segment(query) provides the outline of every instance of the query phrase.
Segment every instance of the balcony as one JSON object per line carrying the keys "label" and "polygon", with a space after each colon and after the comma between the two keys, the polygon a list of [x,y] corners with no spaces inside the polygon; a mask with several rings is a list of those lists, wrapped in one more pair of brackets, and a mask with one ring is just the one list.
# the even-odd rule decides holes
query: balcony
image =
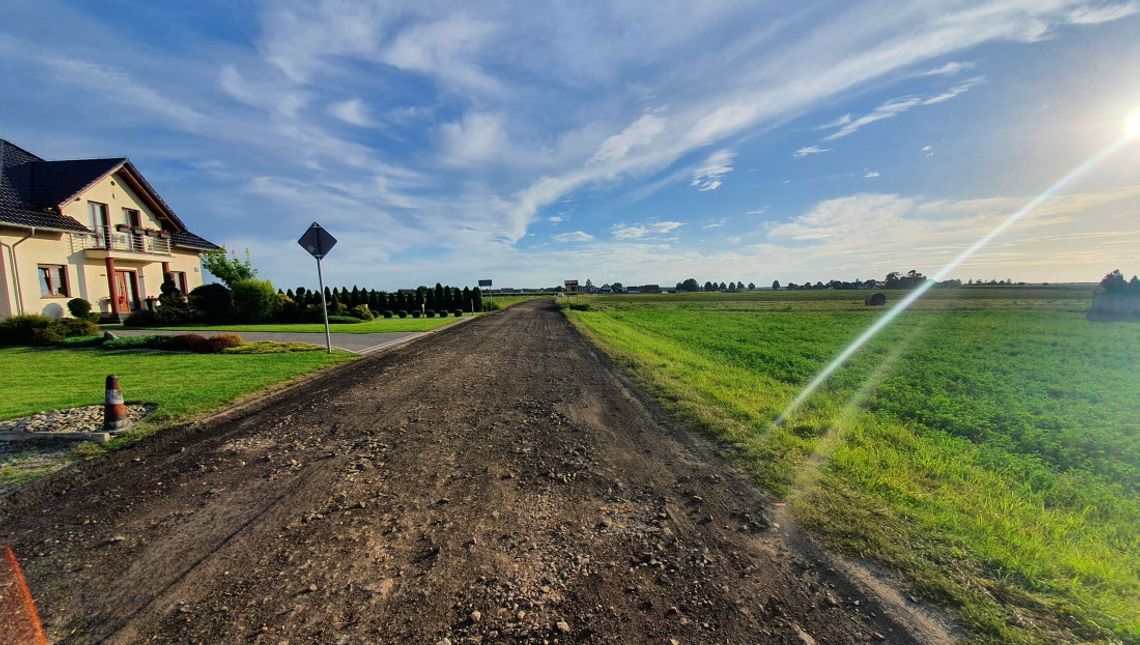
{"label": "balcony", "polygon": [[162,255],[167,256],[171,255],[171,246],[169,237],[160,237],[156,234],[135,230],[122,231],[109,227],[97,227],[93,233],[75,233],[71,235],[72,252],[83,251],[88,258],[122,257],[128,259],[132,257]]}

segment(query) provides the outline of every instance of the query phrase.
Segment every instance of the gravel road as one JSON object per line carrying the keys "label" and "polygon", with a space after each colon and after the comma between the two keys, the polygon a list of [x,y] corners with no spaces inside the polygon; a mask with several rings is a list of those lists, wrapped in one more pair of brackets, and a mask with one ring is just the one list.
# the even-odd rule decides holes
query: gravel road
{"label": "gravel road", "polygon": [[773,501],[728,465],[717,446],[672,421],[574,330],[549,301],[537,301],[437,333],[398,349],[362,359],[298,387],[193,426],[177,428],[24,488],[0,501],[0,538],[15,546],[52,642],[456,643],[475,642],[765,643],[936,642],[946,638],[888,590],[871,593],[869,585],[772,515]]}

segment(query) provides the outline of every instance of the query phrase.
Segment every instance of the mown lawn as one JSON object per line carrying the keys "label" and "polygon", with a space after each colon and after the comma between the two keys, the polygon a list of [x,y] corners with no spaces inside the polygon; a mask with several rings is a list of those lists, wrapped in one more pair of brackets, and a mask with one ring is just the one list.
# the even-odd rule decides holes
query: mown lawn
{"label": "mown lawn", "polygon": [[[388,319],[383,318],[352,324],[329,324],[330,332],[337,333],[365,334],[391,332],[413,332],[428,331],[459,322],[473,315],[466,312],[463,317],[449,316],[445,318],[414,318],[410,317],[402,319],[395,317]],[[324,333],[324,323],[301,323],[297,324],[238,324],[216,325],[195,325],[159,327],[153,329],[195,332],[281,332]]]}
{"label": "mown lawn", "polygon": [[96,349],[2,348],[0,352],[0,392],[0,419],[14,418],[45,410],[102,404],[104,400],[105,376],[112,374],[119,376],[126,401],[154,403],[159,406],[150,419],[155,422],[170,421],[220,407],[242,396],[278,382],[316,371],[328,366],[352,360],[352,354],[337,352],[331,355],[321,351],[257,355],[194,354],[150,351],[109,351]]}
{"label": "mown lawn", "polygon": [[912,592],[951,608],[981,642],[1140,641],[1140,322],[1094,322],[1085,318],[1090,292],[1080,289],[934,291],[872,341],[782,425],[773,424],[805,383],[883,312],[862,307],[862,292],[783,292],[760,295],[643,296],[589,299],[592,311],[568,313],[591,338],[633,373],[683,418],[737,444],[756,480],[785,498],[796,518],[838,549],[902,570]]}

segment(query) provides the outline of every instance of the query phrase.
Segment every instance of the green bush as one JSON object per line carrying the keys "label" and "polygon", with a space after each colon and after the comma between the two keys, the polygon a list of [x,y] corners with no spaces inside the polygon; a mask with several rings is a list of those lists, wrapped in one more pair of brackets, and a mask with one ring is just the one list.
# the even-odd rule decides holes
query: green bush
{"label": "green bush", "polygon": [[[436,314],[435,310],[431,309],[428,309],[424,311],[424,316],[427,318],[434,318]],[[446,315],[445,312],[444,315]]]}
{"label": "green bush", "polygon": [[96,347],[101,346],[104,342],[103,336],[77,336],[75,337],[65,338],[59,341],[58,346],[65,348],[73,348]]}
{"label": "green bush", "polygon": [[463,313],[462,309],[456,309],[451,313],[456,317],[462,317]]}
{"label": "green bush", "polygon": [[233,316],[237,321],[247,323],[256,323],[268,320],[273,314],[278,303],[276,291],[268,280],[247,279],[234,283],[231,290]]}
{"label": "green bush", "polygon": [[328,318],[330,324],[358,324],[364,321],[360,319],[352,316],[330,315]]}
{"label": "green bush", "polygon": [[362,304],[354,306],[351,310],[351,315],[361,320],[370,321],[374,319],[374,317],[367,305]]}
{"label": "green bush", "polygon": [[0,345],[26,345],[39,346],[56,344],[65,338],[77,336],[91,336],[99,333],[99,328],[89,321],[81,318],[54,319],[38,314],[26,314],[12,317],[0,322]]}
{"label": "green bush", "polygon": [[222,350],[222,354],[270,354],[294,352],[319,351],[325,350],[325,348],[317,345],[300,342],[256,341],[236,347],[229,348]]}
{"label": "green bush", "polygon": [[402,319],[407,317],[409,313],[405,310],[402,309],[397,312],[397,316]]}
{"label": "green bush", "polygon": [[92,312],[92,306],[90,302],[82,298],[73,298],[67,302],[67,307],[72,316],[79,318],[85,318]]}
{"label": "green bush", "polygon": [[165,349],[166,340],[171,337],[154,335],[156,336],[123,336],[105,341],[101,346],[103,349],[114,350],[153,349],[159,344],[164,345],[159,349]]}
{"label": "green bush", "polygon": [[391,319],[394,315],[394,312],[391,310],[384,310],[382,313],[383,318],[387,319]]}
{"label": "green bush", "polygon": [[484,301],[482,304],[482,311],[487,312],[496,311],[502,309],[501,305],[499,303],[491,301]]}
{"label": "green bush", "polygon": [[213,283],[197,287],[191,291],[188,297],[189,305],[200,312],[205,321],[211,323],[223,323],[228,321],[231,315],[232,307],[232,296],[230,290],[221,284]]}
{"label": "green bush", "polygon": [[130,314],[124,321],[124,326],[129,327],[148,327],[160,324],[156,317],[155,312],[147,310],[140,310]]}
{"label": "green bush", "polygon": [[417,319],[421,317],[422,313],[419,309],[415,309],[410,312],[412,317]]}

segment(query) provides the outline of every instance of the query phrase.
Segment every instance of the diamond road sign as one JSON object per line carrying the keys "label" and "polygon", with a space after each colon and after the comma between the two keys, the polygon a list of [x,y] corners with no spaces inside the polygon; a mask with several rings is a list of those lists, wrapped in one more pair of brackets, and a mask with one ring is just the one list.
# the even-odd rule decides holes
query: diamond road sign
{"label": "diamond road sign", "polygon": [[297,242],[318,260],[324,258],[336,244],[337,240],[317,223],[315,221]]}

